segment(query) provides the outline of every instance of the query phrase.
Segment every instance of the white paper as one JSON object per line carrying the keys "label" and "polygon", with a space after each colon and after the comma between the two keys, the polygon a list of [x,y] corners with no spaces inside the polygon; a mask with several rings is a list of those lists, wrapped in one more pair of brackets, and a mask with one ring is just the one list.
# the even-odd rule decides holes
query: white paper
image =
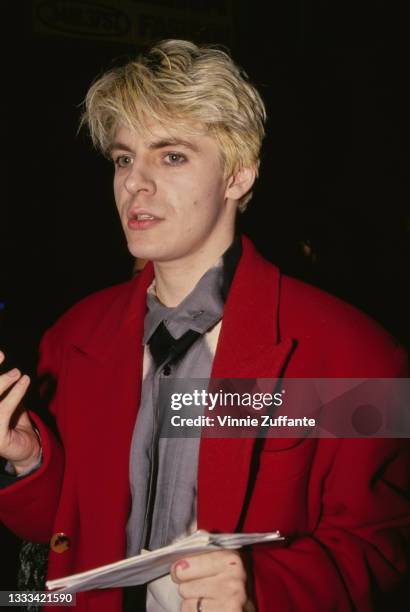
{"label": "white paper", "polygon": [[145,551],[141,554],[110,564],[80,573],[46,582],[46,587],[61,592],[76,592],[99,588],[122,587],[144,584],[170,572],[171,565],[177,560],[190,554],[220,549],[235,549],[244,546],[259,543],[279,541],[284,539],[278,532],[266,533],[245,533],[223,534],[209,533],[201,529],[188,536],[179,540],[168,546],[152,551]]}

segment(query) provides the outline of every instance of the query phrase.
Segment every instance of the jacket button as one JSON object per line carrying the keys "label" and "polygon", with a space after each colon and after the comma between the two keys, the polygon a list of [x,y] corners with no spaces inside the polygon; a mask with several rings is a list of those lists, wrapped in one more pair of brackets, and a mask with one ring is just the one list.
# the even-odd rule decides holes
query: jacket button
{"label": "jacket button", "polygon": [[51,550],[57,553],[62,553],[70,548],[70,539],[65,533],[59,532],[61,533],[55,533],[52,537],[50,542],[50,546]]}

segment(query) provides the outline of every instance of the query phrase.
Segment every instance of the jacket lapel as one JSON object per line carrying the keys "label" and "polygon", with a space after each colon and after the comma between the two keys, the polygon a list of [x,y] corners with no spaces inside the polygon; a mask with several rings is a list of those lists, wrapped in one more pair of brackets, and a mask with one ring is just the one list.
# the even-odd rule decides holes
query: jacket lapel
{"label": "jacket lapel", "polygon": [[112,355],[124,342],[130,343],[130,339],[137,340],[139,345],[142,345],[142,341],[146,308],[146,292],[153,278],[153,265],[149,262],[135,280],[128,283],[127,291],[118,292],[117,296],[109,305],[93,331],[86,339],[81,338],[73,340],[73,344],[83,352],[93,358],[102,363],[110,359]]}
{"label": "jacket lapel", "polygon": [[[129,441],[131,437],[140,400],[142,377],[143,347],[142,341],[146,306],[146,291],[153,277],[153,266],[148,264],[138,278],[128,283],[127,290],[118,291],[105,308],[101,305],[102,316],[95,324],[94,328],[84,337],[73,338],[72,343],[75,348],[72,365],[76,370],[76,380],[83,380],[84,393],[87,402],[91,401],[97,412],[104,417],[101,434],[115,432],[117,440]],[[89,327],[95,322],[88,319]],[[86,413],[94,413],[87,408]],[[86,397],[86,391],[90,396]]]}
{"label": "jacket lapel", "polygon": [[[211,377],[216,378],[280,378],[294,345],[292,339],[280,339],[278,324],[278,314],[280,279],[279,269],[267,262],[258,254],[249,240],[243,237],[243,254],[233,281],[226,305]],[[254,450],[255,438],[201,438],[198,480],[198,527],[213,531],[232,532],[238,529],[248,485],[252,457]]]}
{"label": "jacket lapel", "polygon": [[[65,411],[71,420],[66,429],[75,432],[76,439],[75,454],[81,468],[78,488],[79,504],[88,511],[82,513],[82,521],[89,545],[84,547],[87,551],[86,568],[111,562],[124,557],[126,542],[125,525],[128,517],[130,502],[129,459],[131,438],[140,401],[143,353],[142,337],[146,303],[146,290],[152,278],[152,266],[147,266],[138,278],[121,288],[115,288],[112,293],[103,293],[97,302],[102,317],[97,321],[98,308],[93,303],[92,316],[84,317],[86,328],[76,330],[76,335],[71,341],[73,346],[69,355],[70,381],[65,394],[67,405],[76,407],[74,411]],[[106,502],[100,506],[97,514],[88,510],[95,507],[95,501],[108,486],[109,492]],[[95,546],[91,543],[101,539],[101,533],[104,533],[104,546]]]}

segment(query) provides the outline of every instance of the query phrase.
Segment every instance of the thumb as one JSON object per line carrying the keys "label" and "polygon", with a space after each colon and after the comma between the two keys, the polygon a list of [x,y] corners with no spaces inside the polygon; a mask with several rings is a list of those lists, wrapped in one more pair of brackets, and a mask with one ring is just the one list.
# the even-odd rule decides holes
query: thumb
{"label": "thumb", "polygon": [[34,429],[31,421],[26,410],[23,407],[16,421],[16,425],[23,428],[27,429],[30,428]]}

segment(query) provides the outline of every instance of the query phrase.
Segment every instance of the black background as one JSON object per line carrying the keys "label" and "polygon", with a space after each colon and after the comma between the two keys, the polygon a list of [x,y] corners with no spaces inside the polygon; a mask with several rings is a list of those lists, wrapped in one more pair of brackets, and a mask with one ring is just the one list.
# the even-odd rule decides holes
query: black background
{"label": "black background", "polygon": [[[363,309],[409,347],[410,342],[408,274],[410,249],[408,83],[409,43],[405,17],[392,2],[363,3],[294,1],[269,4],[233,2],[233,29],[229,36],[208,26],[194,29],[189,37],[198,42],[225,43],[262,93],[267,105],[269,119],[260,177],[254,197],[240,225],[269,259],[280,264],[285,271],[324,288]],[[4,174],[1,205],[0,339],[10,364],[31,372],[35,364],[37,342],[45,328],[78,299],[94,291],[129,278],[132,267],[113,205],[111,165],[92,150],[86,133],[77,134],[81,102],[93,78],[103,70],[136,54],[136,47],[78,37],[41,36],[32,32],[31,3],[1,3],[3,31],[12,35],[2,62],[4,84],[2,120]],[[2,530],[1,554],[10,560],[8,573],[2,575],[3,588],[13,588],[17,540]],[[179,8],[204,6],[217,12],[218,3],[173,2]],[[173,36],[171,31],[158,32],[158,38]]]}

